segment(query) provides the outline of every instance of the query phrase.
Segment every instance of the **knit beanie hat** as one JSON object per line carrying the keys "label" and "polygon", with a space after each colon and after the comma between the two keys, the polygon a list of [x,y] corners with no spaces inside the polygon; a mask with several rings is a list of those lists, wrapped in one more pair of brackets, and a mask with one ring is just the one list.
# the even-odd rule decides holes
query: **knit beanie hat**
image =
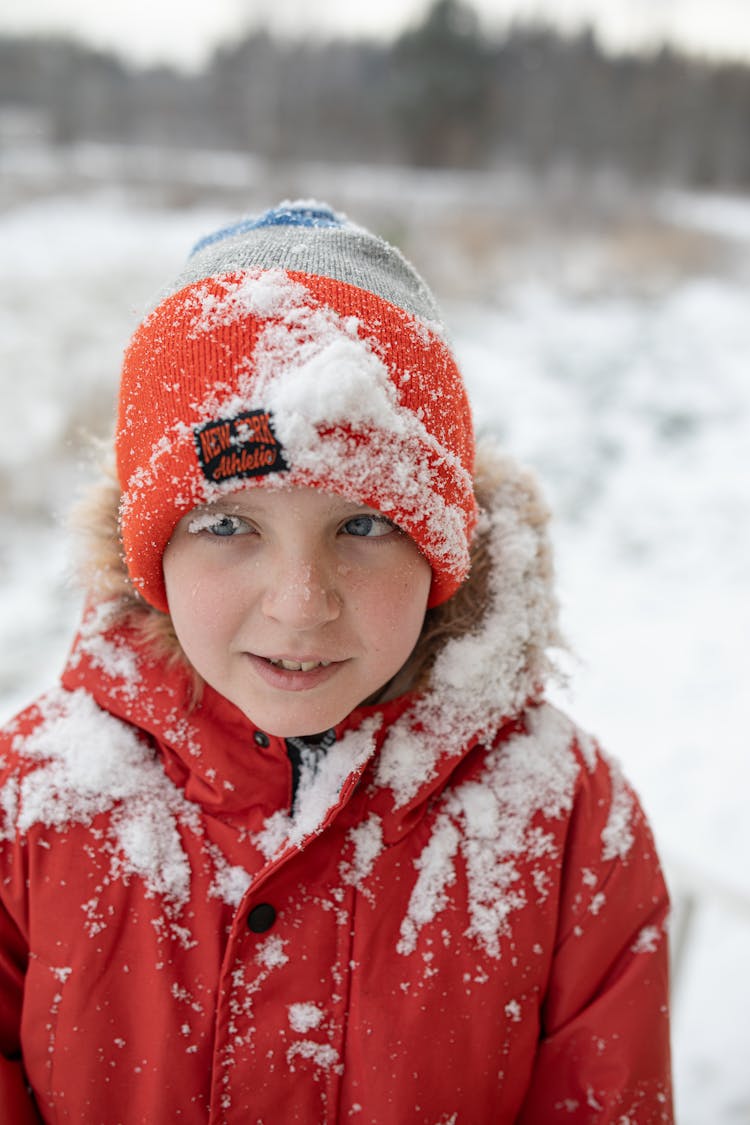
{"label": "knit beanie hat", "polygon": [[124,357],[116,436],[117,469],[122,492],[120,520],[126,562],[135,589],[155,608],[168,612],[161,556],[179,519],[189,511],[241,487],[315,486],[352,499],[387,515],[413,538],[433,569],[430,605],[450,598],[469,571],[469,542],[477,518],[472,479],[474,443],[469,405],[457,364],[442,336],[435,300],[424,282],[396,249],[323,205],[301,202],[281,205],[257,217],[245,219],[200,241],[171,289],[137,329]]}

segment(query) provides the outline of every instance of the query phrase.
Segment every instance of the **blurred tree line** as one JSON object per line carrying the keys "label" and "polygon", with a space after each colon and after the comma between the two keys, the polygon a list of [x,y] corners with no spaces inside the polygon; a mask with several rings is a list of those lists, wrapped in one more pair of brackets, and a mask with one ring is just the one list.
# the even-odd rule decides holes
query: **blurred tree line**
{"label": "blurred tree line", "polygon": [[564,165],[586,170],[610,169],[639,180],[659,180],[706,187],[750,187],[750,67],[688,57],[668,48],[646,54],[607,54],[590,31],[567,37],[540,25],[516,25],[496,39],[485,34],[475,11],[463,0],[435,0],[421,23],[386,44],[362,40],[327,41],[278,39],[261,30],[217,51],[202,73],[189,74],[164,67],[137,71],[117,57],[64,40],[0,38],[0,114],[31,110],[47,123],[50,138],[59,145],[84,140],[242,150],[276,160],[344,161],[481,169],[519,163],[542,173]]}

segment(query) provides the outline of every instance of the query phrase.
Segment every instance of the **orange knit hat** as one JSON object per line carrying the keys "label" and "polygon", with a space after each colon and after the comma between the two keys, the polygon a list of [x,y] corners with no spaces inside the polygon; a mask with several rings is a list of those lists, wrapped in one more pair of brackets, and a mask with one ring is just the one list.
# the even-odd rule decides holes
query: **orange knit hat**
{"label": "orange knit hat", "polygon": [[175,286],[139,327],[126,352],[122,374],[116,438],[117,467],[122,492],[121,531],[127,565],[134,586],[153,607],[168,612],[161,556],[179,519],[195,507],[243,486],[276,487],[310,485],[350,497],[389,516],[413,538],[433,568],[431,606],[450,598],[469,571],[469,542],[477,518],[472,479],[474,442],[470,411],[461,375],[440,331],[437,308],[427,286],[396,249],[321,204],[286,204],[213,235],[199,243]]}

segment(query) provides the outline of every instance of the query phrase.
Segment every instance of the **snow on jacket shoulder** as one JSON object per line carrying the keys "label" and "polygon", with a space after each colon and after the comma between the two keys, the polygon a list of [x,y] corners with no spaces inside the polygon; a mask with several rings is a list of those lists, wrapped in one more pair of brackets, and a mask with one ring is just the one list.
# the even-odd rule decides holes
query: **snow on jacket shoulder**
{"label": "snow on jacket shoulder", "polygon": [[539,670],[527,656],[544,630],[545,591],[529,577],[537,547],[526,525],[514,527],[505,505],[494,525],[503,547],[496,602],[484,632],[450,643],[436,665],[431,692],[354,712],[341,726],[318,771],[304,773],[292,816],[292,773],[285,742],[255,729],[235,707],[209,689],[192,710],[186,673],[161,664],[121,628],[108,628],[96,612],[85,623],[60,686],[13,722],[0,739],[0,1084],[8,1121],[286,1125],[358,1121],[366,1125],[500,1125],[556,1122],[634,1125],[671,1121],[667,995],[666,890],[640,805],[615,765],[534,690]]}

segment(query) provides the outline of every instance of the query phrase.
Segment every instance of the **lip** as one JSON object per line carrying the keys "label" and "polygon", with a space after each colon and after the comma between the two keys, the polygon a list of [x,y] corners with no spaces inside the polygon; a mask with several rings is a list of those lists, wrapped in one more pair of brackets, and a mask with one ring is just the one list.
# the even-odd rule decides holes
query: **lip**
{"label": "lip", "polygon": [[320,665],[308,671],[288,670],[271,663],[269,658],[246,652],[245,657],[257,675],[269,686],[286,691],[298,692],[314,688],[334,677],[345,661],[332,661],[324,666],[318,663],[324,658],[310,656],[305,658],[286,656],[273,656],[274,661],[282,659],[299,663],[315,663]]}

